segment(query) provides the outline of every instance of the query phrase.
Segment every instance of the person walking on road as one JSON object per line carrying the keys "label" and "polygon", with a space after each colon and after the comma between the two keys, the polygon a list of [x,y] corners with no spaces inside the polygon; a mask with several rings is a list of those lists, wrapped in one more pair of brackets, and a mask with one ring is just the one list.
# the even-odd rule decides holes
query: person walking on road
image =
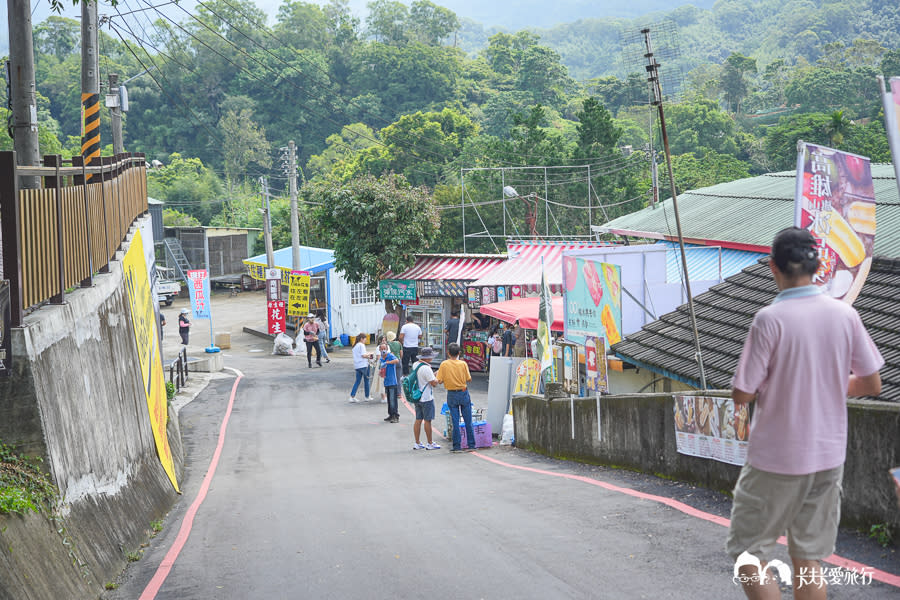
{"label": "person walking on road", "polygon": [[183,345],[187,346],[189,342],[189,329],[191,325],[188,315],[190,311],[186,308],[182,308],[180,312],[178,321],[179,323],[179,331]]}
{"label": "person walking on road", "polygon": [[384,420],[391,423],[399,423],[398,395],[399,387],[399,380],[397,376],[397,367],[401,361],[395,354],[391,352],[388,342],[384,340],[381,345],[381,351],[380,368],[385,371],[384,380],[384,386],[386,394],[388,407],[388,416]]}
{"label": "person walking on road", "polygon": [[449,408],[452,430],[452,447],[451,452],[461,452],[461,438],[459,426],[460,412],[464,420],[467,442],[467,447],[470,451],[475,449],[475,440],[472,422],[472,403],[467,387],[471,377],[467,363],[459,359],[460,346],[454,342],[448,346],[448,353],[449,359],[442,362],[436,375],[436,381],[444,385],[447,390],[447,404]]}
{"label": "person walking on road", "polygon": [[[422,391],[422,395],[418,403],[414,403],[415,411],[415,420],[413,428],[415,441],[413,449],[424,449],[429,450],[440,449],[440,445],[432,441],[432,423],[435,414],[433,388],[437,383],[434,373],[430,365],[436,354],[431,347],[424,347],[418,355],[418,360],[412,368],[416,369],[417,384]],[[424,445],[420,443],[423,421],[426,438],[428,443]]]}
{"label": "person walking on road", "polygon": [[308,362],[308,367],[312,369],[312,352],[315,348],[316,358],[316,363],[318,367],[322,367],[319,345],[319,329],[314,320],[316,315],[309,313],[302,328],[305,343]]}
{"label": "person walking on road", "polygon": [[317,314],[314,321],[318,328],[318,344],[320,356],[328,363],[330,363],[330,359],[326,350],[326,340],[329,340],[328,332],[329,328],[327,322],[323,317],[322,313]]}
{"label": "person walking on road", "polygon": [[811,281],[819,266],[816,240],[809,231],[792,227],[779,232],[773,241],[769,265],[779,292],[771,305],[760,310],[754,317],[732,381],[732,397],[736,405],[755,402],[747,459],[736,483],[726,550],[736,562],[747,598],[780,598],[778,582],[764,575],[778,538],[787,531],[788,551],[793,563],[794,599],[826,599],[825,579],[819,561],[834,552],[840,511],[842,478],[847,444],[847,396],[877,396],[882,388],[879,371],[885,362],[852,306],[830,297]]}
{"label": "person walking on road", "polygon": [[353,358],[356,375],[355,382],[350,393],[350,403],[356,403],[360,401],[355,398],[360,382],[364,382],[365,402],[371,401],[369,379],[369,360],[375,355],[366,352],[365,344],[367,340],[366,334],[360,333],[356,338],[352,351]]}
{"label": "person walking on road", "polygon": [[399,339],[403,346],[402,357],[402,365],[403,375],[408,375],[410,371],[410,364],[416,361],[419,345],[419,340],[422,334],[422,330],[420,326],[413,322],[413,317],[409,314],[406,318],[406,322],[400,330]]}

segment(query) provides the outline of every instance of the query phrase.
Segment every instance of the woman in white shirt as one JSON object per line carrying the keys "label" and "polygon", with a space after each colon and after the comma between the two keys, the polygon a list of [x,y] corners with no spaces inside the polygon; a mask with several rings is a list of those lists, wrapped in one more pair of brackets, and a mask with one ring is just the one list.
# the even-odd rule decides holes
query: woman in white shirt
{"label": "woman in white shirt", "polygon": [[360,381],[364,381],[365,402],[371,401],[369,385],[369,364],[368,359],[374,358],[374,354],[366,353],[365,342],[368,340],[366,334],[360,333],[357,337],[352,351],[354,366],[356,373],[356,379],[351,391],[349,402],[354,403],[360,402],[355,397]]}

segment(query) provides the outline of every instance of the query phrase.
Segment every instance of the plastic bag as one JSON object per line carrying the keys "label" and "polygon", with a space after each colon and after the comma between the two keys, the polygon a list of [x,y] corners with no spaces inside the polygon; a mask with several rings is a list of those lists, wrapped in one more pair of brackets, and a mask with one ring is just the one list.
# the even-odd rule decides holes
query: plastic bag
{"label": "plastic bag", "polygon": [[514,426],[513,415],[509,414],[505,414],[503,419],[500,445],[510,445],[514,443]]}
{"label": "plastic bag", "polygon": [[293,341],[290,336],[283,333],[279,333],[274,340],[273,353],[275,355],[283,355],[292,356],[294,355],[293,346]]}

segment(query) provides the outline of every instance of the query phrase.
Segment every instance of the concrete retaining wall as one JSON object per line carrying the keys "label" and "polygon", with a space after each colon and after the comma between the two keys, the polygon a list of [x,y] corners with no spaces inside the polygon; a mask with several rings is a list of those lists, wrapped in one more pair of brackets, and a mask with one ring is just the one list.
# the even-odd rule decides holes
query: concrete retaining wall
{"label": "concrete retaining wall", "polygon": [[[713,489],[731,492],[741,468],[717,461],[679,454],[676,449],[672,394],[604,396],[600,401],[601,429],[602,438],[598,440],[597,403],[595,399],[575,399],[574,404],[574,440],[572,434],[572,420],[569,400],[546,401],[543,397],[525,396],[513,398],[516,446],[556,457],[626,468],[694,483]],[[849,439],[843,486],[842,522],[849,526],[866,526],[878,523],[889,523],[900,527],[900,513],[888,469],[900,465],[900,403],[854,401],[849,403]]]}
{"label": "concrete retaining wall", "polygon": [[[61,535],[42,518],[0,514],[0,553],[11,551],[0,563],[0,598],[78,598],[85,585],[95,598],[103,583],[114,579],[125,565],[125,553],[136,550],[146,538],[151,521],[163,518],[177,496],[157,457],[137,357],[137,350],[119,261],[112,262],[110,274],[95,276],[93,288],[79,289],[66,296],[66,305],[44,307],[26,318],[25,327],[12,331],[14,376],[0,383],[0,440],[25,454],[41,456],[62,498],[59,509],[68,543],[74,544],[79,569],[61,568],[47,581],[48,560],[19,560],[16,556],[43,555],[54,563],[64,555],[71,568],[72,559]],[[169,435],[179,479],[183,473],[183,456],[176,419],[170,414]]]}

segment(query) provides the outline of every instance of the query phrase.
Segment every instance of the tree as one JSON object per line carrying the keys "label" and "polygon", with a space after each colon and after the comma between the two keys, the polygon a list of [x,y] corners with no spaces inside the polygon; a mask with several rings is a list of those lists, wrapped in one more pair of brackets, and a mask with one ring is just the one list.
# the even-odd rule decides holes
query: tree
{"label": "tree", "polygon": [[410,36],[423,44],[437,46],[460,27],[459,20],[454,12],[446,8],[437,5],[427,0],[414,0],[410,6],[407,27]]}
{"label": "tree", "polygon": [[[720,154],[709,150],[702,157],[698,157],[696,153],[690,153],[679,155],[673,157],[673,170],[679,195],[684,192],[722,183],[750,177],[749,165],[733,156]],[[667,177],[664,181],[664,188],[669,188]],[[669,189],[667,194],[671,195]]]}
{"label": "tree", "polygon": [[409,16],[408,8],[403,3],[396,0],[375,0],[368,3],[369,15],[366,20],[369,35],[373,37],[380,43],[397,46],[405,44],[407,40],[406,24]]}
{"label": "tree", "polygon": [[427,251],[435,241],[439,232],[440,220],[438,212],[426,189],[413,187],[402,176],[390,174],[379,178],[368,176],[355,179],[345,184],[330,182],[305,185],[302,190],[303,197],[319,204],[316,215],[321,228],[331,234],[336,269],[343,272],[348,281],[374,286],[384,272],[390,269],[398,272],[412,266],[415,253]]}
{"label": "tree", "polygon": [[164,201],[168,207],[178,207],[185,213],[197,219],[200,224],[208,224],[214,215],[221,210],[220,202],[222,187],[218,177],[197,158],[186,158],[174,152],[168,159],[166,165],[148,171],[148,195]]}
{"label": "tree", "polygon": [[595,98],[586,98],[583,103],[583,110],[576,115],[579,122],[577,126],[578,136],[577,147],[575,153],[575,158],[596,158],[617,150],[616,146],[622,134],[622,129],[616,126],[610,112]]}
{"label": "tree", "polygon": [[[255,124],[252,118],[252,110],[248,108],[229,108],[219,123],[219,129],[222,135],[224,145],[222,151],[226,180],[231,193],[237,178],[244,176],[249,165],[254,164],[267,168],[271,162],[269,155],[270,149],[269,143],[266,139],[264,130]],[[240,104],[240,100],[235,103]]]}
{"label": "tree", "polygon": [[725,100],[733,112],[741,113],[741,103],[748,93],[747,83],[745,77],[747,73],[757,73],[756,60],[733,52],[726,60],[724,64],[721,79]]}
{"label": "tree", "polygon": [[765,151],[772,161],[772,165],[775,170],[789,170],[796,167],[797,153],[797,141],[801,140],[815,144],[828,145],[829,141],[826,127],[830,120],[828,115],[820,113],[805,113],[781,118],[777,125],[770,127],[766,132],[764,143]]}
{"label": "tree", "polygon": [[705,148],[724,154],[735,154],[738,150],[736,139],[734,120],[727,114],[721,111],[717,102],[709,100],[696,100],[668,106],[666,110],[667,131],[672,154],[685,154],[691,152],[705,152]]}
{"label": "tree", "polygon": [[831,113],[829,121],[826,126],[825,131],[829,136],[830,146],[834,148],[840,148],[846,134],[852,122],[844,116],[844,110],[838,110]]}

